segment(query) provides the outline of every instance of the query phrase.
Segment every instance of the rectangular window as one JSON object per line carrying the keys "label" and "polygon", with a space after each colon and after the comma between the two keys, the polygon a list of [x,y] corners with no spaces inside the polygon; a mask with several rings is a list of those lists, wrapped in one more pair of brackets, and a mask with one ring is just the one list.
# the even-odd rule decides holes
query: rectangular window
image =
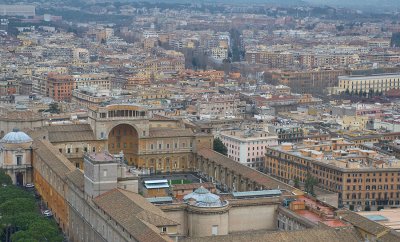
{"label": "rectangular window", "polygon": [[107,171],[108,173],[107,169],[104,169],[103,172],[103,177],[106,177],[107,175]]}
{"label": "rectangular window", "polygon": [[212,228],[212,235],[214,236],[218,235],[218,225],[213,225]]}
{"label": "rectangular window", "polygon": [[22,156],[17,156],[16,158],[18,167],[20,165],[22,165]]}

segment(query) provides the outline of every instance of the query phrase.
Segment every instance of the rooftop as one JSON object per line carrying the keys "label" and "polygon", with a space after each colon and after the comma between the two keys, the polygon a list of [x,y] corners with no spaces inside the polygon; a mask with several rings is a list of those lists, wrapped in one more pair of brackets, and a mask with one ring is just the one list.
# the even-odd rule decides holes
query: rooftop
{"label": "rooftop", "polygon": [[178,225],[178,223],[168,218],[163,211],[150,203],[149,201],[138,194],[120,189],[114,189],[93,199],[94,203],[109,216],[121,226],[138,241],[159,241],[170,240],[166,235],[162,235],[156,227],[165,226],[171,226]]}
{"label": "rooftop", "polygon": [[245,232],[234,234],[219,236],[196,238],[187,238],[181,241],[188,242],[203,242],[209,241],[220,242],[224,242],[228,241],[233,242],[249,241],[256,242],[290,242],[294,241],[299,242],[319,242],[323,241],[336,242],[357,242],[362,241],[362,239],[356,230],[348,228],[339,230],[333,229],[323,229],[320,228],[316,229],[311,229],[292,231],[281,231],[273,232],[269,231],[257,232],[252,231],[250,232]]}
{"label": "rooftop", "polygon": [[112,163],[116,162],[115,156],[114,158],[111,154],[104,152],[96,152],[94,153],[87,153],[85,156],[91,160],[91,161],[105,163]]}
{"label": "rooftop", "polygon": [[378,211],[368,211],[358,212],[356,213],[360,215],[378,223],[382,225],[386,226],[399,232],[400,232],[400,209],[396,208],[398,209],[390,209],[386,210],[386,209]]}

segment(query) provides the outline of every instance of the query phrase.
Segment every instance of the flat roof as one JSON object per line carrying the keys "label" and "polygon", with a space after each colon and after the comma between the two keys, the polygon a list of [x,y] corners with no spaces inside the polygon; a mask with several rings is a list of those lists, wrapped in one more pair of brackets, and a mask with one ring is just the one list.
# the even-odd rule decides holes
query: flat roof
{"label": "flat roof", "polygon": [[379,211],[366,211],[358,212],[356,213],[367,218],[380,224],[388,227],[397,231],[400,231],[400,208],[396,208],[394,209],[383,209]]}
{"label": "flat roof", "polygon": [[400,77],[400,73],[382,73],[382,74],[364,75],[356,75],[344,76],[340,76],[339,75],[338,80],[362,80],[360,79],[367,80],[381,78],[391,78],[396,77],[396,78]]}
{"label": "flat roof", "polygon": [[150,189],[163,188],[169,188],[169,186],[166,182],[165,184],[145,184],[146,189]]}
{"label": "flat roof", "polygon": [[388,218],[384,217],[386,216],[378,215],[363,215],[366,217],[371,220],[376,221],[388,221]]}
{"label": "flat roof", "polygon": [[168,183],[168,180],[164,179],[160,180],[152,180],[144,181],[145,184],[151,184],[164,183]]}
{"label": "flat roof", "polygon": [[145,198],[151,203],[158,203],[167,202],[171,202],[173,201],[172,197],[168,197],[170,196],[166,197],[157,197]]}
{"label": "flat roof", "polygon": [[279,190],[275,189],[276,190],[268,190],[254,191],[238,192],[234,192],[231,194],[235,197],[240,197],[257,196],[267,196],[280,195],[283,193]]}

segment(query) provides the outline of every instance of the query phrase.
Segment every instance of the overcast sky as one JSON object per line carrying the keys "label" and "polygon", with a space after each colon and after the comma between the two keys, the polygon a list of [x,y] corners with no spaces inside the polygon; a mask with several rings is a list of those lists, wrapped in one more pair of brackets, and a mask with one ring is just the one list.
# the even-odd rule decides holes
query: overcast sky
{"label": "overcast sky", "polygon": [[304,1],[312,3],[324,4],[331,5],[339,5],[356,6],[363,7],[367,5],[371,6],[384,7],[393,7],[397,8],[400,7],[400,0],[304,0]]}

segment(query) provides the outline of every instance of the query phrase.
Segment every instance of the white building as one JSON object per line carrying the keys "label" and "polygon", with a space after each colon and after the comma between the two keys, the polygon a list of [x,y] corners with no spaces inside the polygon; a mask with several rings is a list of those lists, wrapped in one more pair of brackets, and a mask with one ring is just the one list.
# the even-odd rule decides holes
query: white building
{"label": "white building", "polygon": [[216,47],[211,49],[211,54],[212,58],[218,61],[223,61],[223,60],[228,58],[228,49],[226,48]]}
{"label": "white building", "polygon": [[333,89],[333,93],[337,94],[348,91],[349,92],[357,93],[361,91],[367,93],[371,90],[375,92],[385,92],[392,89],[400,89],[400,73],[388,73],[386,74],[377,75],[361,76],[338,76],[338,87]]}
{"label": "white building", "polygon": [[221,132],[220,137],[222,141],[228,150],[228,157],[238,162],[253,168],[259,168],[263,167],[263,165],[266,148],[272,146],[278,146],[278,136],[271,136],[268,132],[262,131],[258,131],[248,130],[244,131],[236,130],[226,131]]}

